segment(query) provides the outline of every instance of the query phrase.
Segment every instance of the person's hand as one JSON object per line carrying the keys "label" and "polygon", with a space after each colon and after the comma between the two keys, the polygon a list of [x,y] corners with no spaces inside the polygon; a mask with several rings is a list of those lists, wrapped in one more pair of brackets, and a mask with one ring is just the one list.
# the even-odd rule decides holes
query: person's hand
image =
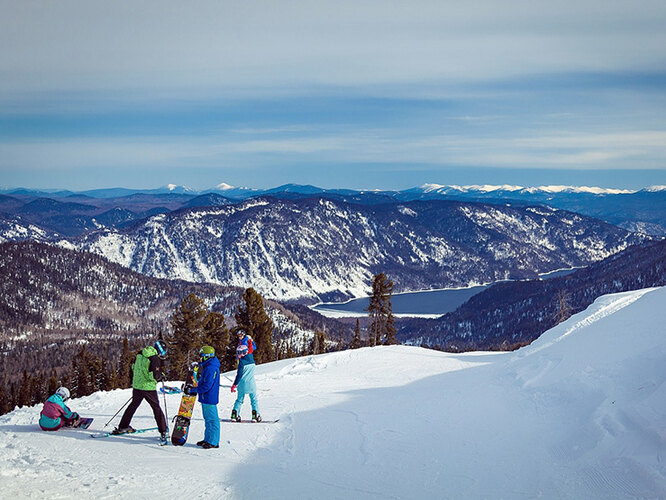
{"label": "person's hand", "polygon": [[231,392],[233,393],[237,392],[236,391],[237,386],[236,385],[232,385],[231,388]]}

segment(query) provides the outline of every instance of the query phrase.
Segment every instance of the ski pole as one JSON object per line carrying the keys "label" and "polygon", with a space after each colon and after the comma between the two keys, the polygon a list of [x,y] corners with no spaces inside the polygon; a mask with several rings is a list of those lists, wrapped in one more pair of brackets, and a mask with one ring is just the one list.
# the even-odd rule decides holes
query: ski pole
{"label": "ski pole", "polygon": [[132,397],[129,398],[123,405],[111,418],[103,427],[104,428],[119,414],[132,399]]}
{"label": "ski pole", "polygon": [[165,410],[165,418],[167,426],[166,432],[167,434],[167,438],[169,435],[169,430],[168,421],[169,423],[166,396],[164,381],[162,380],[163,395]]}

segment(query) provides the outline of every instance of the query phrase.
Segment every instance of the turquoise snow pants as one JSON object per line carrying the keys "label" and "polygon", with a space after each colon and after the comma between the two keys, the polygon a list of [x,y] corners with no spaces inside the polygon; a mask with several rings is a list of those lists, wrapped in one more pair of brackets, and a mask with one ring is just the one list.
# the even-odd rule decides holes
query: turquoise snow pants
{"label": "turquoise snow pants", "polygon": [[205,423],[205,427],[204,440],[208,443],[215,446],[219,445],[220,435],[220,424],[217,406],[218,405],[201,403],[202,407],[202,411]]}

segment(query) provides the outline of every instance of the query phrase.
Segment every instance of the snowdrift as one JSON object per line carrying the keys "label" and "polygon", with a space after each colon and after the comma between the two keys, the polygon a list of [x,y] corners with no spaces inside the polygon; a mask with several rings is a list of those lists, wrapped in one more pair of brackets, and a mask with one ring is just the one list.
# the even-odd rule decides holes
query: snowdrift
{"label": "snowdrift", "polygon": [[[603,296],[585,311],[550,330],[531,345],[513,353],[471,353],[455,355],[407,346],[369,348],[277,362],[257,367],[261,412],[265,418],[280,418],[277,424],[223,424],[219,450],[202,450],[193,444],[204,436],[200,408],[196,407],[188,445],[181,448],[157,446],[157,435],[146,434],[102,439],[90,439],[130,396],[130,390],[118,390],[73,400],[70,407],[96,420],[90,430],[67,430],[44,434],[37,426],[40,407],[18,409],[0,418],[0,486],[3,498],[184,498],[522,498],[666,498],[666,287]],[[154,422],[148,405],[140,407],[132,423],[136,427],[152,427]],[[220,417],[228,417],[233,400],[228,387],[221,387]],[[175,415],[180,396],[167,395],[168,415]],[[242,413],[248,418],[251,409],[246,401]]]}

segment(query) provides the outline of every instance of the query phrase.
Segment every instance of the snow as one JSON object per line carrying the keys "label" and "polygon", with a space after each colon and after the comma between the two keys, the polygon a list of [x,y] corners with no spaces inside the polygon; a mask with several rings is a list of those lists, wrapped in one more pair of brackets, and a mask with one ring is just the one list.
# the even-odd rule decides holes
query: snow
{"label": "snow", "polygon": [[[196,406],[190,439],[185,447],[158,447],[154,433],[94,440],[83,429],[43,433],[36,426],[40,407],[19,409],[0,418],[0,487],[5,498],[137,498],[141,496],[182,499],[185,480],[190,482],[189,498],[537,498],[666,498],[666,335],[666,287],[603,296],[587,309],[545,333],[531,345],[512,353],[481,353],[451,354],[405,346],[367,348],[282,361],[257,366],[257,382],[262,414],[266,419],[281,418],[277,424],[223,424],[220,450],[202,450],[193,444],[204,436],[200,408]],[[130,390],[118,390],[73,400],[70,407],[95,419],[91,431],[99,430],[130,396]],[[230,374],[222,378],[220,414],[226,417],[231,409]],[[132,422],[137,428],[155,425],[149,408],[144,402]],[[168,415],[175,415],[179,395],[167,395]],[[244,418],[251,412],[247,401],[242,410]]]}
{"label": "snow", "polygon": [[[432,192],[446,192],[450,191],[469,192],[477,192],[488,193],[496,191],[504,191],[511,192],[520,191],[534,194],[539,192],[555,194],[556,193],[586,193],[599,195],[604,194],[628,194],[637,192],[633,190],[610,188],[604,188],[593,186],[546,185],[531,187],[526,187],[515,185],[445,185],[430,183],[426,183],[421,186],[422,190],[427,193]],[[653,186],[653,188],[659,188],[664,186]],[[651,191],[651,188],[646,189]]]}

